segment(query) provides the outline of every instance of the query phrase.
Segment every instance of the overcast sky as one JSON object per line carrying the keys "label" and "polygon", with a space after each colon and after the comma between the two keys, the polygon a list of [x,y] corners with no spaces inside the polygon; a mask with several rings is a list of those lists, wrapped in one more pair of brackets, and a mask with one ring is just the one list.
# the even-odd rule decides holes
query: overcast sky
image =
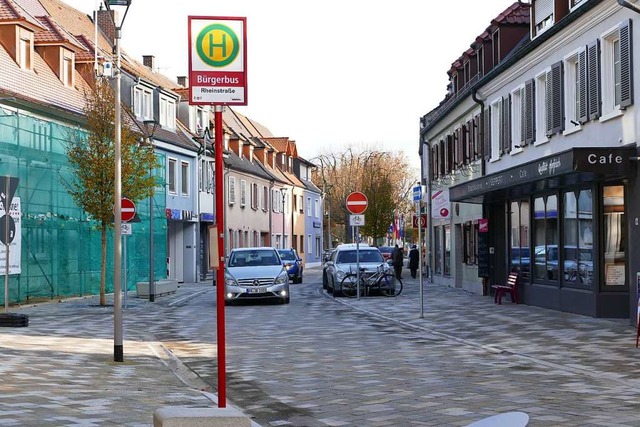
{"label": "overcast sky", "polygon": [[[234,108],[270,129],[275,136],[286,136],[296,141],[299,155],[310,160],[319,153],[342,149],[348,145],[405,151],[412,166],[419,167],[418,152],[419,118],[432,109],[444,98],[448,81],[446,73],[450,66],[486,28],[495,17],[514,2],[507,0],[330,0],[316,1],[294,0],[133,0],[123,28],[122,48],[142,63],[142,55],[153,55],[159,72],[172,78],[188,75],[187,16],[226,16],[247,18],[248,106]],[[77,9],[90,15],[98,0],[63,0]]]}

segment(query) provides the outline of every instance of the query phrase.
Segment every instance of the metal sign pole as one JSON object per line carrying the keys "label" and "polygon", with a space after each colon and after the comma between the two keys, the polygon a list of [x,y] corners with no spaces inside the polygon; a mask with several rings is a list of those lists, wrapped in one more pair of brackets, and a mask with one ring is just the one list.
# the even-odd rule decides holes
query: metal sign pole
{"label": "metal sign pole", "polygon": [[355,226],[356,240],[356,265],[357,269],[356,273],[357,283],[357,299],[360,299],[360,268],[359,247],[359,226]]}
{"label": "metal sign pole", "polygon": [[418,226],[418,253],[419,275],[420,304],[420,318],[424,318],[424,295],[423,282],[422,259],[422,243],[421,210],[421,203],[419,200],[416,204],[416,211]]}
{"label": "metal sign pole", "polygon": [[6,249],[5,256],[6,256],[5,271],[5,290],[4,295],[5,309],[5,313],[8,313],[9,307],[9,297],[8,293],[9,283],[9,248],[10,244],[9,233],[9,218],[10,214],[9,199],[9,185],[10,181],[9,177],[6,177],[5,184],[5,197],[4,201],[5,219],[5,230],[4,232]]}
{"label": "metal sign pole", "polygon": [[[127,236],[126,234],[120,237],[124,240],[123,247],[123,275],[124,275],[123,282],[123,306],[125,310],[127,307],[127,263]],[[122,234],[122,229],[121,232]]]}

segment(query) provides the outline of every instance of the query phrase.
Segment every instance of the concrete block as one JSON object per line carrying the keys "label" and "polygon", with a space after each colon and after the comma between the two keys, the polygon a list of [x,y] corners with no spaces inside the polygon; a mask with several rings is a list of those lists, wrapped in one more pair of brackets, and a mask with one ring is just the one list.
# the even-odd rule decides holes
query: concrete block
{"label": "concrete block", "polygon": [[[178,281],[169,279],[165,279],[163,280],[159,280],[155,282],[155,296],[171,293],[176,293],[178,286]],[[137,282],[136,285],[137,297],[149,297],[149,282]]]}
{"label": "concrete block", "polygon": [[154,427],[251,427],[251,420],[236,409],[232,408],[216,408],[218,407],[206,408],[172,407],[163,407],[156,410],[153,415]]}

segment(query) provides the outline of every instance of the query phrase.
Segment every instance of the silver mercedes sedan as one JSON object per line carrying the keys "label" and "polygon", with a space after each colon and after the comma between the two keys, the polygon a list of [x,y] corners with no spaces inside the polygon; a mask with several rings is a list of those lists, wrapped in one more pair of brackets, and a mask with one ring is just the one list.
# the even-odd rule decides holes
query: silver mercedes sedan
{"label": "silver mercedes sedan", "polygon": [[259,300],[270,299],[288,304],[290,300],[289,289],[289,278],[276,249],[269,247],[255,247],[251,248],[234,248],[229,255],[225,271],[225,301],[227,305],[237,301]]}

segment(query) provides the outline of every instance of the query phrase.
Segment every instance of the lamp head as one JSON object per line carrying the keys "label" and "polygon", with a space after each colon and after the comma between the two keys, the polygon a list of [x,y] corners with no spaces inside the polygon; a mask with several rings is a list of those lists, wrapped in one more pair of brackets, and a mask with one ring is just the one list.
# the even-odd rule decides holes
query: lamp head
{"label": "lamp head", "polygon": [[132,1],[133,0],[104,0],[105,7],[109,11],[116,11],[112,8],[124,8],[124,12],[122,18],[120,22],[116,22],[116,17],[114,13],[112,16],[113,22],[117,30],[121,30],[123,24]]}
{"label": "lamp head", "polygon": [[145,120],[143,121],[145,136],[148,138],[153,138],[154,135],[156,131],[159,127],[161,127],[159,123],[155,120]]}

